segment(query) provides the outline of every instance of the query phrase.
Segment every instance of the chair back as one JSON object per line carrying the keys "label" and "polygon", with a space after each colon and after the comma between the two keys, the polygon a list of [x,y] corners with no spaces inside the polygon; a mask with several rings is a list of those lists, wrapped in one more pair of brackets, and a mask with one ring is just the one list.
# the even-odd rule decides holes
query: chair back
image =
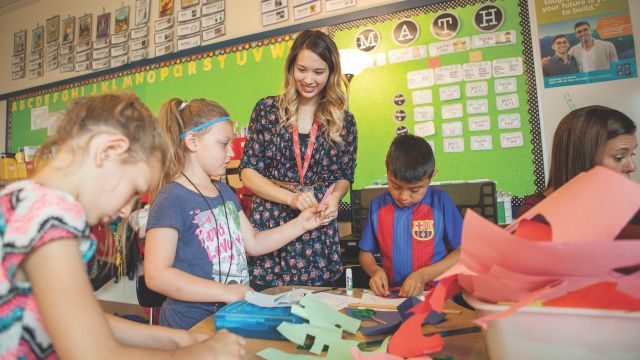
{"label": "chair back", "polygon": [[136,282],[136,293],[139,305],[143,307],[148,307],[152,308],[161,307],[166,298],[167,297],[152,290],[147,287],[145,282],[144,275],[138,275]]}

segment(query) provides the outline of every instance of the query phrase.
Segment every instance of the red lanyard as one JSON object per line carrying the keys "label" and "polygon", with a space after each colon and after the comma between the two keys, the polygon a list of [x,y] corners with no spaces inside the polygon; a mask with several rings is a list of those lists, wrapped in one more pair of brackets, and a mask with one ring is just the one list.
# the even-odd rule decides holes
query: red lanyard
{"label": "red lanyard", "polygon": [[301,186],[304,185],[304,175],[308,168],[310,162],[313,149],[317,133],[319,121],[315,117],[310,132],[310,137],[308,142],[304,160],[304,167],[301,159],[301,151],[300,147],[299,134],[298,130],[297,125],[294,124],[292,130],[293,134],[294,150],[299,176]]}

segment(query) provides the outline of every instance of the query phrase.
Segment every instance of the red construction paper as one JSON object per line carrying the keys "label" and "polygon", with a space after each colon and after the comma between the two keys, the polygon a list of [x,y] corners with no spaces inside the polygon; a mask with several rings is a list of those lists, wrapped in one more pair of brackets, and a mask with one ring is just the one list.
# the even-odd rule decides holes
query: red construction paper
{"label": "red construction paper", "polygon": [[552,237],[552,229],[548,224],[544,224],[534,220],[522,219],[519,223],[518,227],[515,232],[514,235],[524,239],[535,241],[551,241]]}
{"label": "red construction paper", "polygon": [[596,283],[568,293],[560,297],[545,301],[544,306],[572,307],[634,311],[640,311],[640,299],[629,296],[617,290],[617,286],[615,282],[608,281]]}

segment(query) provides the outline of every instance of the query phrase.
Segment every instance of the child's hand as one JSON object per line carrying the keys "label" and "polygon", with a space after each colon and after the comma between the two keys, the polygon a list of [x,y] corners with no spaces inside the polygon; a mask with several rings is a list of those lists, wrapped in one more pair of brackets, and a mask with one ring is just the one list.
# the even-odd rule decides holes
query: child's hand
{"label": "child's hand", "polygon": [[375,272],[371,277],[369,283],[370,288],[374,293],[375,295],[380,296],[388,296],[389,294],[388,278],[384,270],[380,268],[375,271]]}
{"label": "child's hand", "polygon": [[322,220],[321,216],[322,214],[317,206],[313,206],[313,207],[306,209],[299,214],[298,218],[301,223],[304,232],[315,229],[322,224]]}
{"label": "child's hand", "polygon": [[320,208],[321,225],[326,225],[336,218],[337,218],[340,199],[339,197],[330,195],[325,203],[322,208]]}
{"label": "child's hand", "polygon": [[290,199],[289,204],[290,207],[303,211],[312,207],[318,203],[312,191],[305,191],[301,192],[294,193]]}
{"label": "child's hand", "polygon": [[399,296],[403,297],[418,296],[424,291],[425,281],[422,275],[417,272],[413,272],[406,278],[401,287],[399,294]]}
{"label": "child's hand", "polygon": [[252,288],[246,285],[240,284],[228,284],[225,289],[226,295],[226,299],[223,301],[229,303],[236,301],[243,300],[246,293],[253,290]]}
{"label": "child's hand", "polygon": [[246,344],[245,340],[241,337],[231,333],[223,329],[223,330],[218,331],[211,337],[197,346],[200,348],[204,348],[202,353],[207,356],[198,356],[203,358],[228,359],[239,359],[245,356],[245,351],[244,347]]}

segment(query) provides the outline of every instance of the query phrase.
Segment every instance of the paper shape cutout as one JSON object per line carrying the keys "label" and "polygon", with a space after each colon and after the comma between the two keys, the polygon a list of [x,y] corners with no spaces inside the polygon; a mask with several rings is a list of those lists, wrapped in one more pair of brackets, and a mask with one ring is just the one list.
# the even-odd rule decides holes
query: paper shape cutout
{"label": "paper shape cutout", "polygon": [[623,310],[640,311],[640,299],[629,296],[617,290],[615,282],[600,282],[568,293],[566,295],[553,299],[543,302],[545,306],[573,307],[592,308],[600,309]]}
{"label": "paper shape cutout", "polygon": [[323,350],[324,346],[329,346],[341,340],[342,336],[342,332],[338,329],[319,326],[311,324],[296,324],[284,322],[277,327],[277,329],[286,339],[299,345],[305,344],[307,335],[313,336],[315,340],[310,350],[309,351],[316,354],[320,354]]}
{"label": "paper shape cutout", "polygon": [[[351,349],[352,354],[354,359],[359,360],[404,360],[404,358],[394,355],[390,354],[386,352],[388,342],[391,338],[387,337],[382,344],[377,350],[373,351],[361,351],[360,349],[356,348]],[[417,358],[411,358],[414,360],[430,360],[431,358],[427,356],[423,357]]]}
{"label": "paper shape cutout", "polygon": [[245,295],[245,301],[254,305],[262,307],[287,307],[292,306],[295,302],[291,300],[291,295],[293,294],[293,290],[275,295],[270,295],[253,291],[247,292]]}
{"label": "paper shape cutout", "polygon": [[[629,221],[640,207],[640,186],[622,175],[601,166],[598,166],[575,177],[565,185],[556,190],[543,201],[525,213],[521,218],[528,219],[538,214],[543,215],[551,225],[553,230],[553,241],[565,242],[586,241],[613,241],[615,237]],[[576,226],[577,223],[588,224],[588,226]]]}
{"label": "paper shape cutout", "polygon": [[323,326],[329,328],[341,329],[353,334],[355,334],[360,326],[361,321],[352,318],[344,314],[339,312],[323,302],[313,294],[307,294],[299,303],[292,306],[291,312],[296,315],[308,320],[312,325]]}
{"label": "paper shape cutout", "polygon": [[534,220],[522,219],[519,223],[518,227],[513,234],[521,238],[533,241],[551,241],[552,237],[552,231],[551,227],[547,224],[542,223]]}
{"label": "paper shape cutout", "polygon": [[418,304],[409,310],[415,314],[403,323],[390,339],[388,352],[392,354],[404,357],[414,357],[436,352],[441,350],[444,344],[441,335],[437,334],[426,336],[422,335],[422,324],[428,313],[432,311],[442,312],[444,307],[444,301],[462,289],[457,284],[455,275],[448,278],[442,279],[434,289],[426,294],[425,301]]}
{"label": "paper shape cutout", "polygon": [[319,204],[319,208],[322,208],[326,203],[329,197],[329,195],[333,192],[336,183],[334,183],[330,185],[325,192]]}
{"label": "paper shape cutout", "polygon": [[341,330],[308,324],[294,324],[284,322],[277,328],[280,333],[289,340],[299,345],[303,345],[308,335],[314,336],[314,343],[309,351],[316,354],[320,354],[326,345],[328,349],[326,360],[334,360],[349,359],[351,352],[351,348],[357,347],[359,341],[351,340],[346,340],[342,339],[342,332]]}
{"label": "paper shape cutout", "polygon": [[[386,324],[377,324],[370,326],[361,326],[360,331],[364,336],[370,336],[393,333],[400,325],[404,319],[398,311],[376,311],[376,317],[386,322]],[[444,321],[445,315],[433,311],[428,314],[424,321],[424,324],[436,324]],[[353,308],[345,308],[346,314],[357,319],[366,320],[365,318],[358,317],[353,315]]]}
{"label": "paper shape cutout", "polygon": [[255,354],[266,360],[316,360],[325,359],[325,357],[315,356],[303,354],[293,354],[289,353],[273,348],[269,348],[262,350]]}

